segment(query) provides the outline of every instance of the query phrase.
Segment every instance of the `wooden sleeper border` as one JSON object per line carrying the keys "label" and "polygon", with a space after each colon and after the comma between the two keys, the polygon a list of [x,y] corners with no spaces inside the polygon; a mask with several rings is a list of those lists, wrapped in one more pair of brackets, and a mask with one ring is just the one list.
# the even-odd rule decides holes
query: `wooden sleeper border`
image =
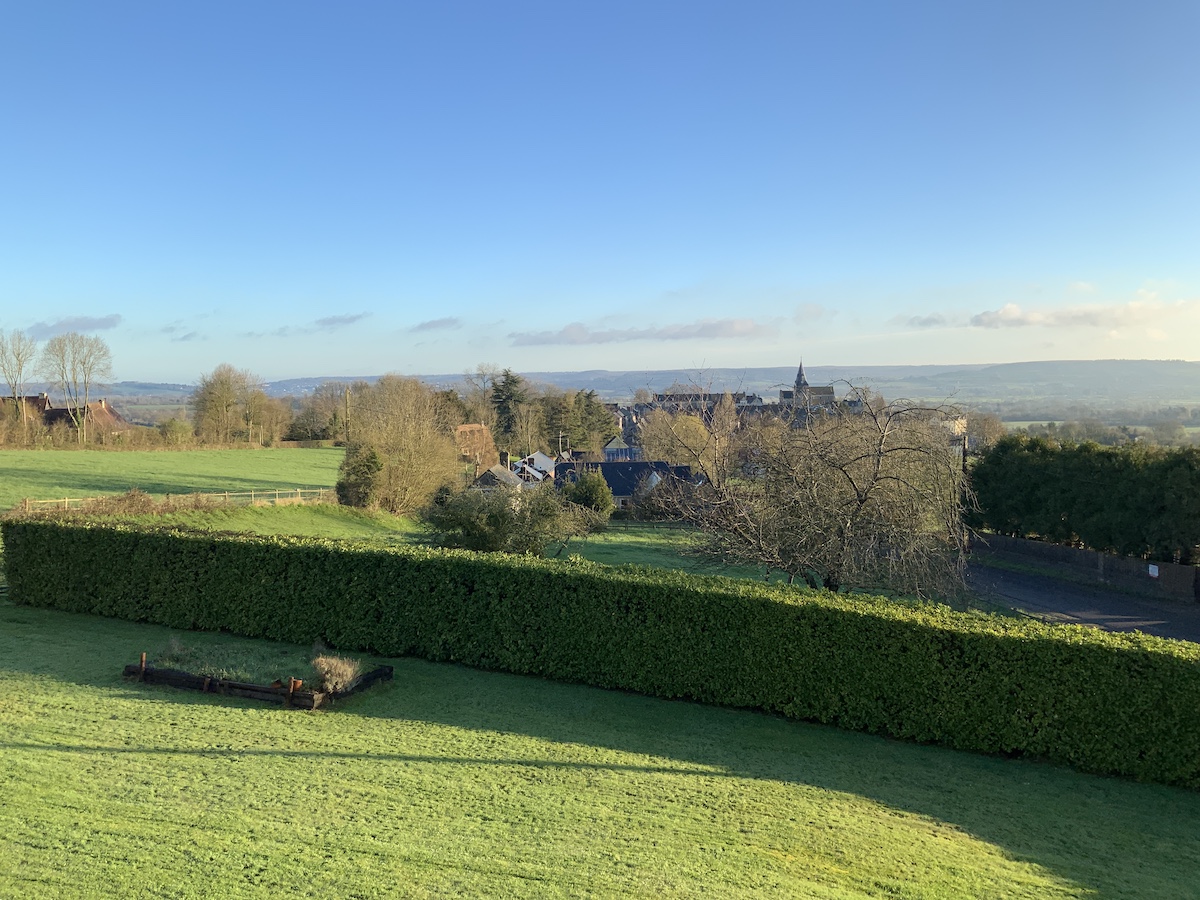
{"label": "wooden sleeper border", "polygon": [[380,681],[390,681],[393,676],[393,666],[382,666],[360,676],[345,690],[328,692],[301,690],[302,681],[291,677],[287,683],[277,682],[271,685],[244,683],[190,673],[178,670],[147,666],[145,653],[141,653],[139,663],[126,665],[122,675],[150,684],[164,684],[179,688],[272,702],[281,702],[286,708],[315,709],[333,700],[340,699],[363,690]]}

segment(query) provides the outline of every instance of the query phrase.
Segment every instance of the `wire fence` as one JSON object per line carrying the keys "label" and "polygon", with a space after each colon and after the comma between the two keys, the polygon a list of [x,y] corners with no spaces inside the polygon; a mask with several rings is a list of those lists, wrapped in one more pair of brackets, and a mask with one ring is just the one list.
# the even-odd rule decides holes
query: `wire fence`
{"label": "wire fence", "polygon": [[[198,493],[179,495],[166,495],[167,499],[197,498],[214,504],[245,505],[263,504],[272,505],[306,502],[312,503],[325,502],[336,502],[336,494],[333,489],[291,488],[270,488],[245,491],[233,491]],[[114,495],[100,497],[47,499],[24,499],[21,506],[25,512],[50,508],[65,509],[78,509],[89,503],[114,499]]]}
{"label": "wire fence", "polygon": [[674,520],[656,519],[641,519],[618,517],[614,516],[607,522],[607,527],[611,529],[626,529],[643,530],[648,528],[655,530],[689,530],[695,527],[686,522]]}

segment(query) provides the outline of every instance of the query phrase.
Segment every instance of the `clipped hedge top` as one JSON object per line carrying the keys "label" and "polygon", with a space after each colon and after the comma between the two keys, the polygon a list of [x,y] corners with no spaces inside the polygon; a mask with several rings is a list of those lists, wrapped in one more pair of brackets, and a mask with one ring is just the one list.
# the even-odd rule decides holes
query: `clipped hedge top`
{"label": "clipped hedge top", "polygon": [[0,521],[0,532],[6,530],[9,522],[37,525],[44,521],[56,528],[99,529],[201,542],[236,543],[285,548],[321,548],[333,553],[375,554],[417,561],[455,560],[459,563],[551,576],[590,576],[618,584],[658,585],[683,593],[801,606],[813,604],[860,616],[903,621],[933,629],[1033,641],[1054,641],[1119,651],[1162,653],[1200,665],[1200,644],[1136,632],[1109,632],[1093,627],[1005,617],[977,612],[960,612],[939,604],[908,605],[877,596],[861,594],[845,595],[798,586],[774,585],[716,575],[700,575],[639,565],[611,566],[574,557],[563,560],[422,546],[386,544],[372,541],[205,531],[178,525],[152,526],[126,522],[14,518]]}

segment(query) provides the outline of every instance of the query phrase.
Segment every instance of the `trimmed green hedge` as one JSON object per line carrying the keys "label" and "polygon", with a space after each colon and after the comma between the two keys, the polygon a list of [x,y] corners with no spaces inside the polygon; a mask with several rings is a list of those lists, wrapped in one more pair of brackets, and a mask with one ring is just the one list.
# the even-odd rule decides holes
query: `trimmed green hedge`
{"label": "trimmed green hedge", "polygon": [[971,480],[978,504],[971,524],[1010,536],[1035,537],[1058,544],[1081,543],[1094,550],[1188,564],[1200,563],[1200,447],[1160,448],[1138,443],[1106,448],[1091,443],[1062,445],[1046,439],[1010,434],[991,447],[972,468]]}
{"label": "trimmed green hedge", "polygon": [[893,604],[879,598],[845,597],[665,571],[420,548],[391,548],[308,539],[205,534],[36,520],[8,520],[2,526],[11,599],[18,603],[295,642],[322,638],[339,649],[405,655],[780,713],[786,716],[962,749],[1044,757],[1089,770],[1200,788],[1200,646],[1183,642]]}

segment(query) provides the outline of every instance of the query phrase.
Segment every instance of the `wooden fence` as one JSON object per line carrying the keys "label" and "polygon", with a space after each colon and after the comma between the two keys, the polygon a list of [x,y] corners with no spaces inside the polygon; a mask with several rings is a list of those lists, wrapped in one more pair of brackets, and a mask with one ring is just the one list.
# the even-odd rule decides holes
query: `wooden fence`
{"label": "wooden fence", "polygon": [[[173,495],[179,497],[201,498],[214,504],[248,505],[259,503],[273,505],[283,503],[310,502],[336,502],[336,493],[331,489],[292,488],[288,489],[253,489],[249,491],[232,491]],[[76,509],[92,502],[110,500],[119,495],[111,495],[104,497],[47,499],[23,499],[22,509],[27,512],[49,508]]]}
{"label": "wooden fence", "polygon": [[359,677],[343,691],[323,691],[302,690],[303,682],[291,677],[286,684],[281,681],[268,685],[239,682],[215,677],[194,674],[172,669],[158,668],[147,665],[146,653],[142,653],[140,663],[124,666],[123,675],[150,684],[163,684],[179,688],[273,702],[281,702],[284,706],[305,709],[316,709],[330,701],[343,698],[359,692],[379,682],[393,680],[393,666],[381,666]]}
{"label": "wooden fence", "polygon": [[985,563],[991,557],[1054,571],[1066,570],[1079,577],[1143,596],[1161,599],[1200,602],[1200,567],[1161,562],[1153,562],[1134,557],[1125,557],[1089,550],[1079,549],[1043,542],[992,534],[981,534],[972,542],[972,557]]}

